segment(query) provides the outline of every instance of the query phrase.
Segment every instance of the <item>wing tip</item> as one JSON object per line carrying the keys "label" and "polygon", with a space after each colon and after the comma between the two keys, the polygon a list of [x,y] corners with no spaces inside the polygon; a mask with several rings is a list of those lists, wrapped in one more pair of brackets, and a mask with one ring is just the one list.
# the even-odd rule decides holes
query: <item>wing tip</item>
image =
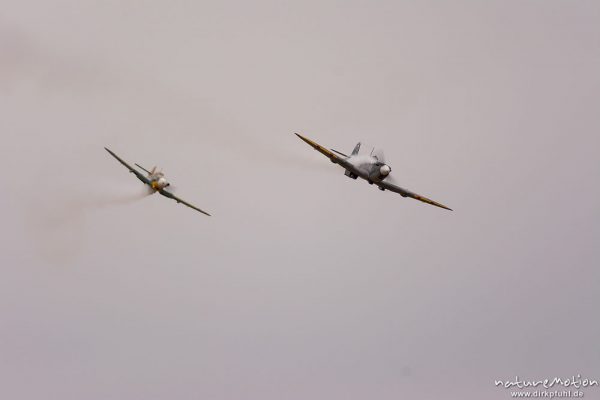
{"label": "wing tip", "polygon": [[294,134],[304,142],[310,146],[314,149],[318,149],[319,145],[311,140],[297,133]]}
{"label": "wing tip", "polygon": [[440,208],[446,209],[447,210],[452,211],[454,210],[450,208],[440,203],[439,203],[432,201],[432,203],[431,204],[436,206]]}
{"label": "wing tip", "polygon": [[428,204],[451,211],[453,211],[454,210],[442,204],[432,200],[426,197],[418,195],[413,195],[409,197],[411,197],[415,198],[415,199]]}
{"label": "wing tip", "polygon": [[296,136],[306,143],[313,147],[317,144],[310,139],[301,135],[297,133],[294,133]]}
{"label": "wing tip", "polygon": [[440,208],[446,209],[447,210],[452,211],[454,210],[442,204],[431,200],[430,204],[431,204]]}
{"label": "wing tip", "polygon": [[307,139],[307,138],[303,136],[298,133],[295,132],[294,134],[299,138],[305,142],[310,144],[309,139]]}
{"label": "wing tip", "polygon": [[117,155],[112,151],[109,148],[105,147],[104,148],[105,150],[114,157],[118,159]]}
{"label": "wing tip", "polygon": [[211,214],[207,212],[196,207],[193,208],[195,209],[201,213],[207,216],[212,216]]}
{"label": "wing tip", "polygon": [[105,147],[103,148],[112,156],[119,161],[122,162],[118,156],[112,151],[109,148]]}

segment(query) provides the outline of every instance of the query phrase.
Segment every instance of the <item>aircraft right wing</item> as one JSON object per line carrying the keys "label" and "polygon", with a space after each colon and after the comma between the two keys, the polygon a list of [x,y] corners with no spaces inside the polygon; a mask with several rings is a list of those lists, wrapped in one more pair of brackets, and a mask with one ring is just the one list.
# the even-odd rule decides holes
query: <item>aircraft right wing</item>
{"label": "aircraft right wing", "polygon": [[425,203],[429,204],[445,209],[452,211],[449,207],[422,196],[383,180],[383,181],[376,183],[381,188],[383,188],[399,194],[404,197],[410,197]]}
{"label": "aircraft right wing", "polygon": [[212,216],[210,214],[185,201],[177,197],[173,194],[163,189],[159,191],[160,194],[166,197],[174,200],[178,203],[181,203],[187,206],[208,216]]}
{"label": "aircraft right wing", "polygon": [[123,165],[132,173],[136,175],[136,177],[144,183],[148,185],[152,185],[149,179],[141,173],[132,167],[120,158],[114,153],[112,151],[105,147],[105,150],[108,152]]}

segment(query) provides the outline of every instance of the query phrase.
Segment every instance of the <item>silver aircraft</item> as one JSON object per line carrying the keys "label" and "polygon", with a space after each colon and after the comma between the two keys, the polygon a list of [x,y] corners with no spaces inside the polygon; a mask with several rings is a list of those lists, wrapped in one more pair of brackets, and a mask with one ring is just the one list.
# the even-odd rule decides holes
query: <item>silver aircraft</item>
{"label": "silver aircraft", "polygon": [[165,189],[171,185],[165,178],[163,173],[159,171],[154,167],[149,171],[138,164],[134,164],[148,174],[146,176],[132,167],[107,148],[104,149],[109,153],[123,165],[141,181],[150,187],[151,193],[157,192],[166,197],[172,199],[206,215],[210,217],[210,214],[179,198]]}
{"label": "silver aircraft", "polygon": [[333,149],[328,149],[307,138],[295,133],[299,138],[318,151],[330,159],[334,164],[338,164],[345,169],[345,175],[353,179],[361,178],[365,180],[370,184],[375,184],[380,190],[385,191],[386,189],[399,194],[403,197],[410,197],[429,204],[452,211],[451,209],[444,205],[400,187],[391,182],[391,167],[385,163],[382,155],[373,155],[372,151],[370,155],[358,155],[361,145],[360,141],[355,147],[350,156]]}

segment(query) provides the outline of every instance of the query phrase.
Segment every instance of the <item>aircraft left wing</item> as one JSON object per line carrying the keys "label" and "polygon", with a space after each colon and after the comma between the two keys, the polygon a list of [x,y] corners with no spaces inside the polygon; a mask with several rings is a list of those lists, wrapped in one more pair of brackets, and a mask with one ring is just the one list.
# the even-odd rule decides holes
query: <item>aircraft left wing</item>
{"label": "aircraft left wing", "polygon": [[212,216],[210,214],[204,211],[185,201],[177,197],[173,194],[163,189],[159,191],[160,194],[166,197],[174,200],[178,203],[181,203],[208,216]]}
{"label": "aircraft left wing", "polygon": [[136,175],[136,177],[144,183],[148,185],[152,185],[149,179],[120,158],[114,153],[112,151],[105,147],[105,150],[108,152],[123,165],[132,173]]}
{"label": "aircraft left wing", "polygon": [[434,201],[423,196],[417,194],[388,182],[384,180],[376,184],[381,188],[383,188],[399,194],[404,197],[410,197],[425,203],[429,204],[445,209],[452,211],[450,208],[440,203]]}
{"label": "aircraft left wing", "polygon": [[343,159],[337,155],[332,151],[326,148],[307,138],[302,136],[297,133],[295,133],[299,138],[308,144],[316,150],[327,157],[331,160],[335,162],[336,162]]}

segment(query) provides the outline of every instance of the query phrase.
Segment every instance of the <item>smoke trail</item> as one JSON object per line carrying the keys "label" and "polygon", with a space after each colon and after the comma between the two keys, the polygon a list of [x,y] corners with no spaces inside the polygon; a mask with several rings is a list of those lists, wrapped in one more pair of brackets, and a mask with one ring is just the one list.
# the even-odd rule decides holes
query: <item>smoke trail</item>
{"label": "smoke trail", "polygon": [[94,196],[86,199],[83,199],[79,206],[83,210],[98,208],[102,208],[112,206],[125,205],[133,203],[146,197],[150,196],[153,192],[150,188],[144,187],[142,191],[136,193],[114,196],[116,195],[105,193],[99,194],[94,194]]}
{"label": "smoke trail", "polygon": [[121,206],[134,203],[147,197],[153,193],[143,188],[145,190],[132,193],[117,194],[93,192],[88,192],[83,195],[79,194],[69,193],[70,198],[66,199],[62,196],[50,199],[40,204],[30,205],[27,210],[26,219],[26,224],[33,240],[35,250],[42,259],[51,264],[64,266],[73,262],[84,247],[87,230],[86,218],[89,212],[106,207]]}

